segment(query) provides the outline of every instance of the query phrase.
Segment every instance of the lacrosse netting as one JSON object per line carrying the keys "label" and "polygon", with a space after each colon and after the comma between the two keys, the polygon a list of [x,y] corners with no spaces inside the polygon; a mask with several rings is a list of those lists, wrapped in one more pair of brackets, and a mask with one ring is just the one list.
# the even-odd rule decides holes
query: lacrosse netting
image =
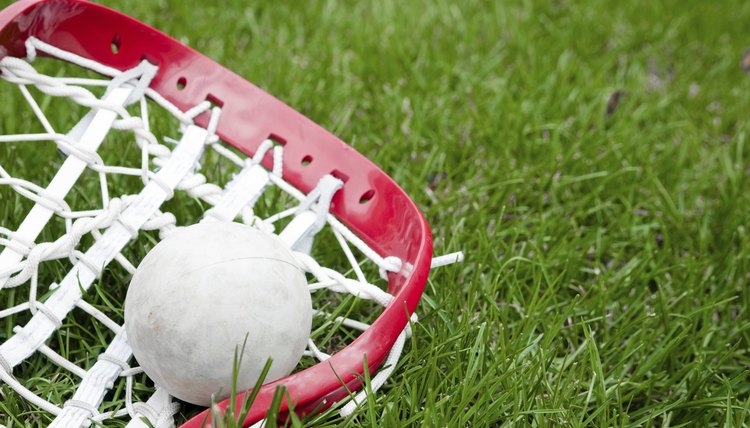
{"label": "lacrosse netting", "polygon": [[[290,246],[309,277],[315,312],[312,335],[300,369],[324,360],[368,328],[381,306],[387,306],[393,297],[383,290],[385,273],[402,269],[400,259],[377,254],[328,212],[331,199],[343,183],[332,175],[322,176],[319,185],[307,196],[282,179],[283,144],[268,138],[251,159],[222,143],[215,133],[222,109],[206,100],[184,113],[148,87],[158,68],[145,61],[131,70],[121,72],[31,38],[26,41],[27,59],[7,57],[0,61],[1,79],[16,86],[29,106],[36,124],[7,122],[0,138],[11,160],[0,163],[0,215],[16,223],[0,225],[0,338],[0,379],[26,401],[54,416],[53,426],[77,426],[114,419],[127,426],[146,426],[141,417],[154,426],[171,426],[180,406],[163,391],[154,387],[138,367],[131,367],[131,351],[124,336],[121,304],[129,276],[150,247],[180,226],[200,221],[237,221],[277,234]],[[34,69],[37,51],[113,79],[47,76]],[[407,325],[371,383],[371,391],[379,389],[395,367],[410,329]],[[54,103],[71,102],[60,116],[80,116],[73,127],[63,128],[43,113]],[[339,411],[349,415],[365,397],[362,391]],[[192,124],[198,115],[211,115],[206,129]],[[433,260],[436,266],[459,260],[459,254]],[[271,172],[260,165],[266,154],[274,159]],[[21,133],[16,129],[28,126],[41,129],[37,134]],[[327,242],[310,251],[315,236],[333,237],[317,240]],[[87,344],[76,349],[69,341],[83,341]],[[38,377],[40,366],[51,372]],[[180,137],[157,139],[156,134]]]}

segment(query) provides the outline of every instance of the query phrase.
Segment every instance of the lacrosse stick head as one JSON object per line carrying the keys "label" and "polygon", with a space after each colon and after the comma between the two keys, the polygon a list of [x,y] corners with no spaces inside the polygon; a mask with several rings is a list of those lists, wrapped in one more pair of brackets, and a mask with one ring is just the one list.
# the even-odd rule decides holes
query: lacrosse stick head
{"label": "lacrosse stick head", "polygon": [[[358,152],[304,116],[241,77],[166,35],[123,14],[89,2],[74,0],[23,0],[12,4],[0,13],[0,59],[7,57],[25,58],[50,54],[42,51],[33,52],[28,41],[34,39],[107,68],[124,71],[132,69],[144,61],[159,67],[148,85],[150,90],[183,112],[206,101],[220,108],[221,115],[213,130],[220,139],[249,157],[256,155],[263,142],[270,139],[283,147],[283,160],[276,164],[271,152],[257,160],[268,170],[278,168],[283,171],[281,178],[307,196],[314,190],[324,176],[332,176],[344,183],[331,199],[329,211],[379,257],[387,277],[387,292],[394,297],[376,319],[359,337],[324,361],[262,387],[247,417],[247,425],[262,418],[270,405],[277,386],[284,385],[296,411],[303,413],[325,409],[361,387],[364,370],[375,371],[382,364],[416,308],[426,282],[432,255],[432,240],[427,222],[414,202],[389,176]],[[203,128],[211,127],[211,113],[207,111],[194,117],[194,124]],[[200,426],[206,419],[206,414],[200,414],[187,422],[185,426]],[[235,403],[221,402],[220,407],[239,405],[243,398],[241,394]],[[287,411],[289,403],[283,401],[281,411]]]}

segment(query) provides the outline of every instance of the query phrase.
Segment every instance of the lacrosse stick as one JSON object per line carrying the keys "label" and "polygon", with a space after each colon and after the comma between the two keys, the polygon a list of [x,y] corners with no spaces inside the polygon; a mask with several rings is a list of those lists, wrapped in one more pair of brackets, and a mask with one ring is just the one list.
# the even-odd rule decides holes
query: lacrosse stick
{"label": "lacrosse stick", "polygon": [[[142,254],[137,251],[182,225],[205,220],[242,222],[278,234],[294,253],[310,279],[309,289],[322,306],[314,312],[317,325],[318,340],[351,339],[349,344],[316,343],[313,336],[308,346],[306,367],[260,388],[244,422],[244,427],[261,420],[272,403],[276,387],[283,385],[288,393],[279,410],[282,414],[291,408],[300,415],[323,410],[346,398],[352,399],[339,410],[345,415],[366,398],[362,392],[352,395],[362,386],[364,372],[375,373],[370,390],[378,390],[395,367],[409,332],[409,322],[420,299],[430,268],[462,259],[460,253],[432,260],[431,230],[416,205],[394,181],[363,156],[307,118],[245,80],[175,40],[131,18],[101,6],[78,0],[21,0],[0,12],[0,74],[3,98],[15,84],[43,130],[37,133],[7,132],[0,141],[15,147],[54,144],[64,159],[38,157],[54,174],[46,181],[19,167],[17,162],[0,159],[0,206],[10,207],[23,200],[20,217],[0,227],[0,306],[0,317],[17,325],[0,345],[0,379],[30,404],[48,413],[53,426],[79,426],[114,419],[130,426],[171,426],[178,406],[163,390],[149,385],[132,358],[117,310],[108,311],[89,300],[100,284],[128,285],[112,271],[119,269],[132,275]],[[57,337],[79,323],[78,314],[87,315],[93,331],[106,330],[99,357],[83,367],[66,358]],[[40,358],[52,361],[57,373],[76,380],[75,393],[55,402],[56,393],[43,393],[24,382],[22,365]],[[60,131],[45,115],[40,98],[69,101],[83,114]],[[182,194],[203,206],[196,216],[178,221],[164,203]],[[337,269],[323,266],[312,249],[326,232],[339,249]],[[367,302],[372,319],[363,322],[332,306],[331,302]],[[158,136],[152,118],[156,109],[175,123],[169,135]],[[106,78],[60,77],[55,68],[84,69]],[[219,162],[231,179],[214,181],[208,172],[210,162]],[[184,427],[197,427],[211,421],[208,409],[186,421]],[[288,205],[274,212],[262,212],[271,193]],[[242,405],[245,393],[220,403],[218,409]],[[128,193],[117,183],[139,181],[139,191]],[[124,395],[124,405],[107,405],[107,399]],[[64,266],[65,272],[57,276],[51,266]],[[73,206],[83,200],[91,203],[85,207]]]}

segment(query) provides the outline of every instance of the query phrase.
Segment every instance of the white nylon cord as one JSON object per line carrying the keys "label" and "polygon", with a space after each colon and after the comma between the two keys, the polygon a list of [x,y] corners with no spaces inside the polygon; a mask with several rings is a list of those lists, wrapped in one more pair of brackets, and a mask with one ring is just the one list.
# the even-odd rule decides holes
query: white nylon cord
{"label": "white nylon cord", "polygon": [[[232,221],[239,217],[246,223],[270,231],[274,221],[294,213],[296,217],[285,230],[290,245],[306,240],[295,254],[301,265],[319,281],[310,285],[311,293],[322,289],[348,293],[386,307],[394,297],[368,281],[350,245],[376,264],[382,276],[403,270],[402,260],[379,255],[328,212],[330,200],[343,183],[332,177],[324,177],[314,191],[306,196],[283,179],[283,146],[267,140],[261,144],[252,159],[244,159],[220,144],[215,134],[222,110],[205,100],[184,113],[147,86],[158,69],[145,61],[133,70],[122,72],[57,48],[34,38],[26,40],[28,62],[9,56],[0,60],[1,78],[19,85],[21,92],[45,130],[45,134],[0,136],[0,143],[9,142],[28,144],[39,141],[52,141],[69,157],[95,172],[100,182],[102,208],[73,211],[65,201],[65,194],[52,193],[33,182],[14,177],[0,166],[0,185],[10,186],[16,193],[66,221],[66,233],[52,242],[35,243],[36,238],[0,227],[0,245],[20,256],[17,262],[0,264],[0,289],[30,283],[28,301],[0,311],[0,319],[29,310],[34,316],[25,327],[16,327],[14,336],[0,345],[0,378],[27,401],[57,416],[52,426],[80,426],[114,417],[130,416],[129,427],[143,426],[142,416],[158,427],[172,426],[178,407],[164,390],[158,389],[145,403],[133,402],[133,377],[142,371],[127,364],[131,354],[121,326],[82,298],[81,289],[88,288],[110,261],[116,260],[132,274],[136,267],[119,251],[127,242],[137,237],[140,230],[158,230],[161,238],[178,228],[174,214],[160,211],[161,201],[171,198],[176,188],[212,206],[205,214],[206,221]],[[114,338],[95,364],[87,370],[79,368],[44,343],[74,307],[81,309],[114,333]],[[57,365],[82,379],[75,395],[67,400],[62,408],[41,398],[25,387],[11,375],[12,369],[37,351]],[[88,129],[101,123],[94,112],[105,112],[112,116],[111,129],[131,132],[142,154],[139,168],[104,164],[95,147],[84,147],[79,142]],[[49,96],[65,98],[92,109],[68,134],[57,133],[25,86],[33,86]],[[326,224],[330,226],[356,276],[353,280],[320,264],[308,254],[314,237]],[[146,95],[178,120],[185,135],[174,151],[191,152],[188,156],[176,156],[152,134],[148,121]],[[114,78],[109,80],[50,77],[39,73],[30,65],[38,51]],[[224,188],[211,183],[196,168],[205,145],[241,170]],[[68,257],[75,265],[61,283],[49,285],[54,292],[44,303],[37,300],[39,266],[43,263]],[[253,204],[270,187],[279,188],[299,201],[299,205],[263,220],[253,214]],[[140,176],[146,184],[141,194],[109,198],[107,175]],[[371,380],[370,391],[378,391],[395,368],[410,330],[408,325],[389,353],[383,366]],[[98,407],[119,377],[125,377],[126,408],[116,412],[99,413]],[[336,325],[362,332],[370,326],[365,323],[316,311],[316,317],[329,317]],[[321,361],[330,356],[310,340],[307,354]],[[192,126],[194,118],[209,111],[211,116],[206,130]],[[367,397],[361,391],[340,412],[348,414]],[[85,253],[77,248],[85,235],[94,236],[96,243]],[[269,172],[258,165],[269,150],[273,151],[273,169]],[[103,99],[96,98],[84,85],[109,87]],[[463,257],[448,255],[454,258],[434,258],[433,267],[456,261]],[[124,106],[139,103],[141,116],[131,116]],[[108,99],[116,93],[119,102],[113,103]]]}
{"label": "white nylon cord", "polygon": [[376,392],[383,386],[394,370],[400,358],[405,343],[406,335],[406,328],[398,337],[385,360],[375,376],[371,378],[369,385],[370,391],[364,388],[353,397],[351,397],[351,400],[342,407],[339,412],[342,417],[346,417],[352,414],[358,406],[362,405],[367,399],[370,392]]}
{"label": "white nylon cord", "polygon": [[464,260],[464,252],[460,251],[433,258],[431,262],[431,269],[445,266],[456,263],[462,263]]}

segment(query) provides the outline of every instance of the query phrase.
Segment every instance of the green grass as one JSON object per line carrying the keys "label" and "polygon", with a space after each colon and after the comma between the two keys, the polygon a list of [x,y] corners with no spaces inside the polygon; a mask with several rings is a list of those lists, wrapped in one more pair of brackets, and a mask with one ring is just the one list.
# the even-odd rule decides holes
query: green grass
{"label": "green grass", "polygon": [[[737,0],[718,2],[519,1],[514,3],[426,1],[400,2],[225,2],[221,4],[162,1],[105,2],[185,42],[263,88],[345,140],[395,178],[424,211],[433,228],[436,254],[464,249],[467,263],[433,271],[418,311],[420,319],[397,370],[385,387],[352,417],[341,420],[334,412],[306,420],[311,425],[376,426],[750,426],[750,238],[750,156],[745,146],[750,115],[750,78],[738,66],[749,43],[750,3]],[[16,426],[41,419],[3,386],[0,413],[16,414]],[[0,217],[17,219],[13,202],[0,201]],[[71,341],[73,350],[84,362],[87,350]],[[14,324],[0,323],[4,339]],[[1,150],[0,165],[15,155]]]}

